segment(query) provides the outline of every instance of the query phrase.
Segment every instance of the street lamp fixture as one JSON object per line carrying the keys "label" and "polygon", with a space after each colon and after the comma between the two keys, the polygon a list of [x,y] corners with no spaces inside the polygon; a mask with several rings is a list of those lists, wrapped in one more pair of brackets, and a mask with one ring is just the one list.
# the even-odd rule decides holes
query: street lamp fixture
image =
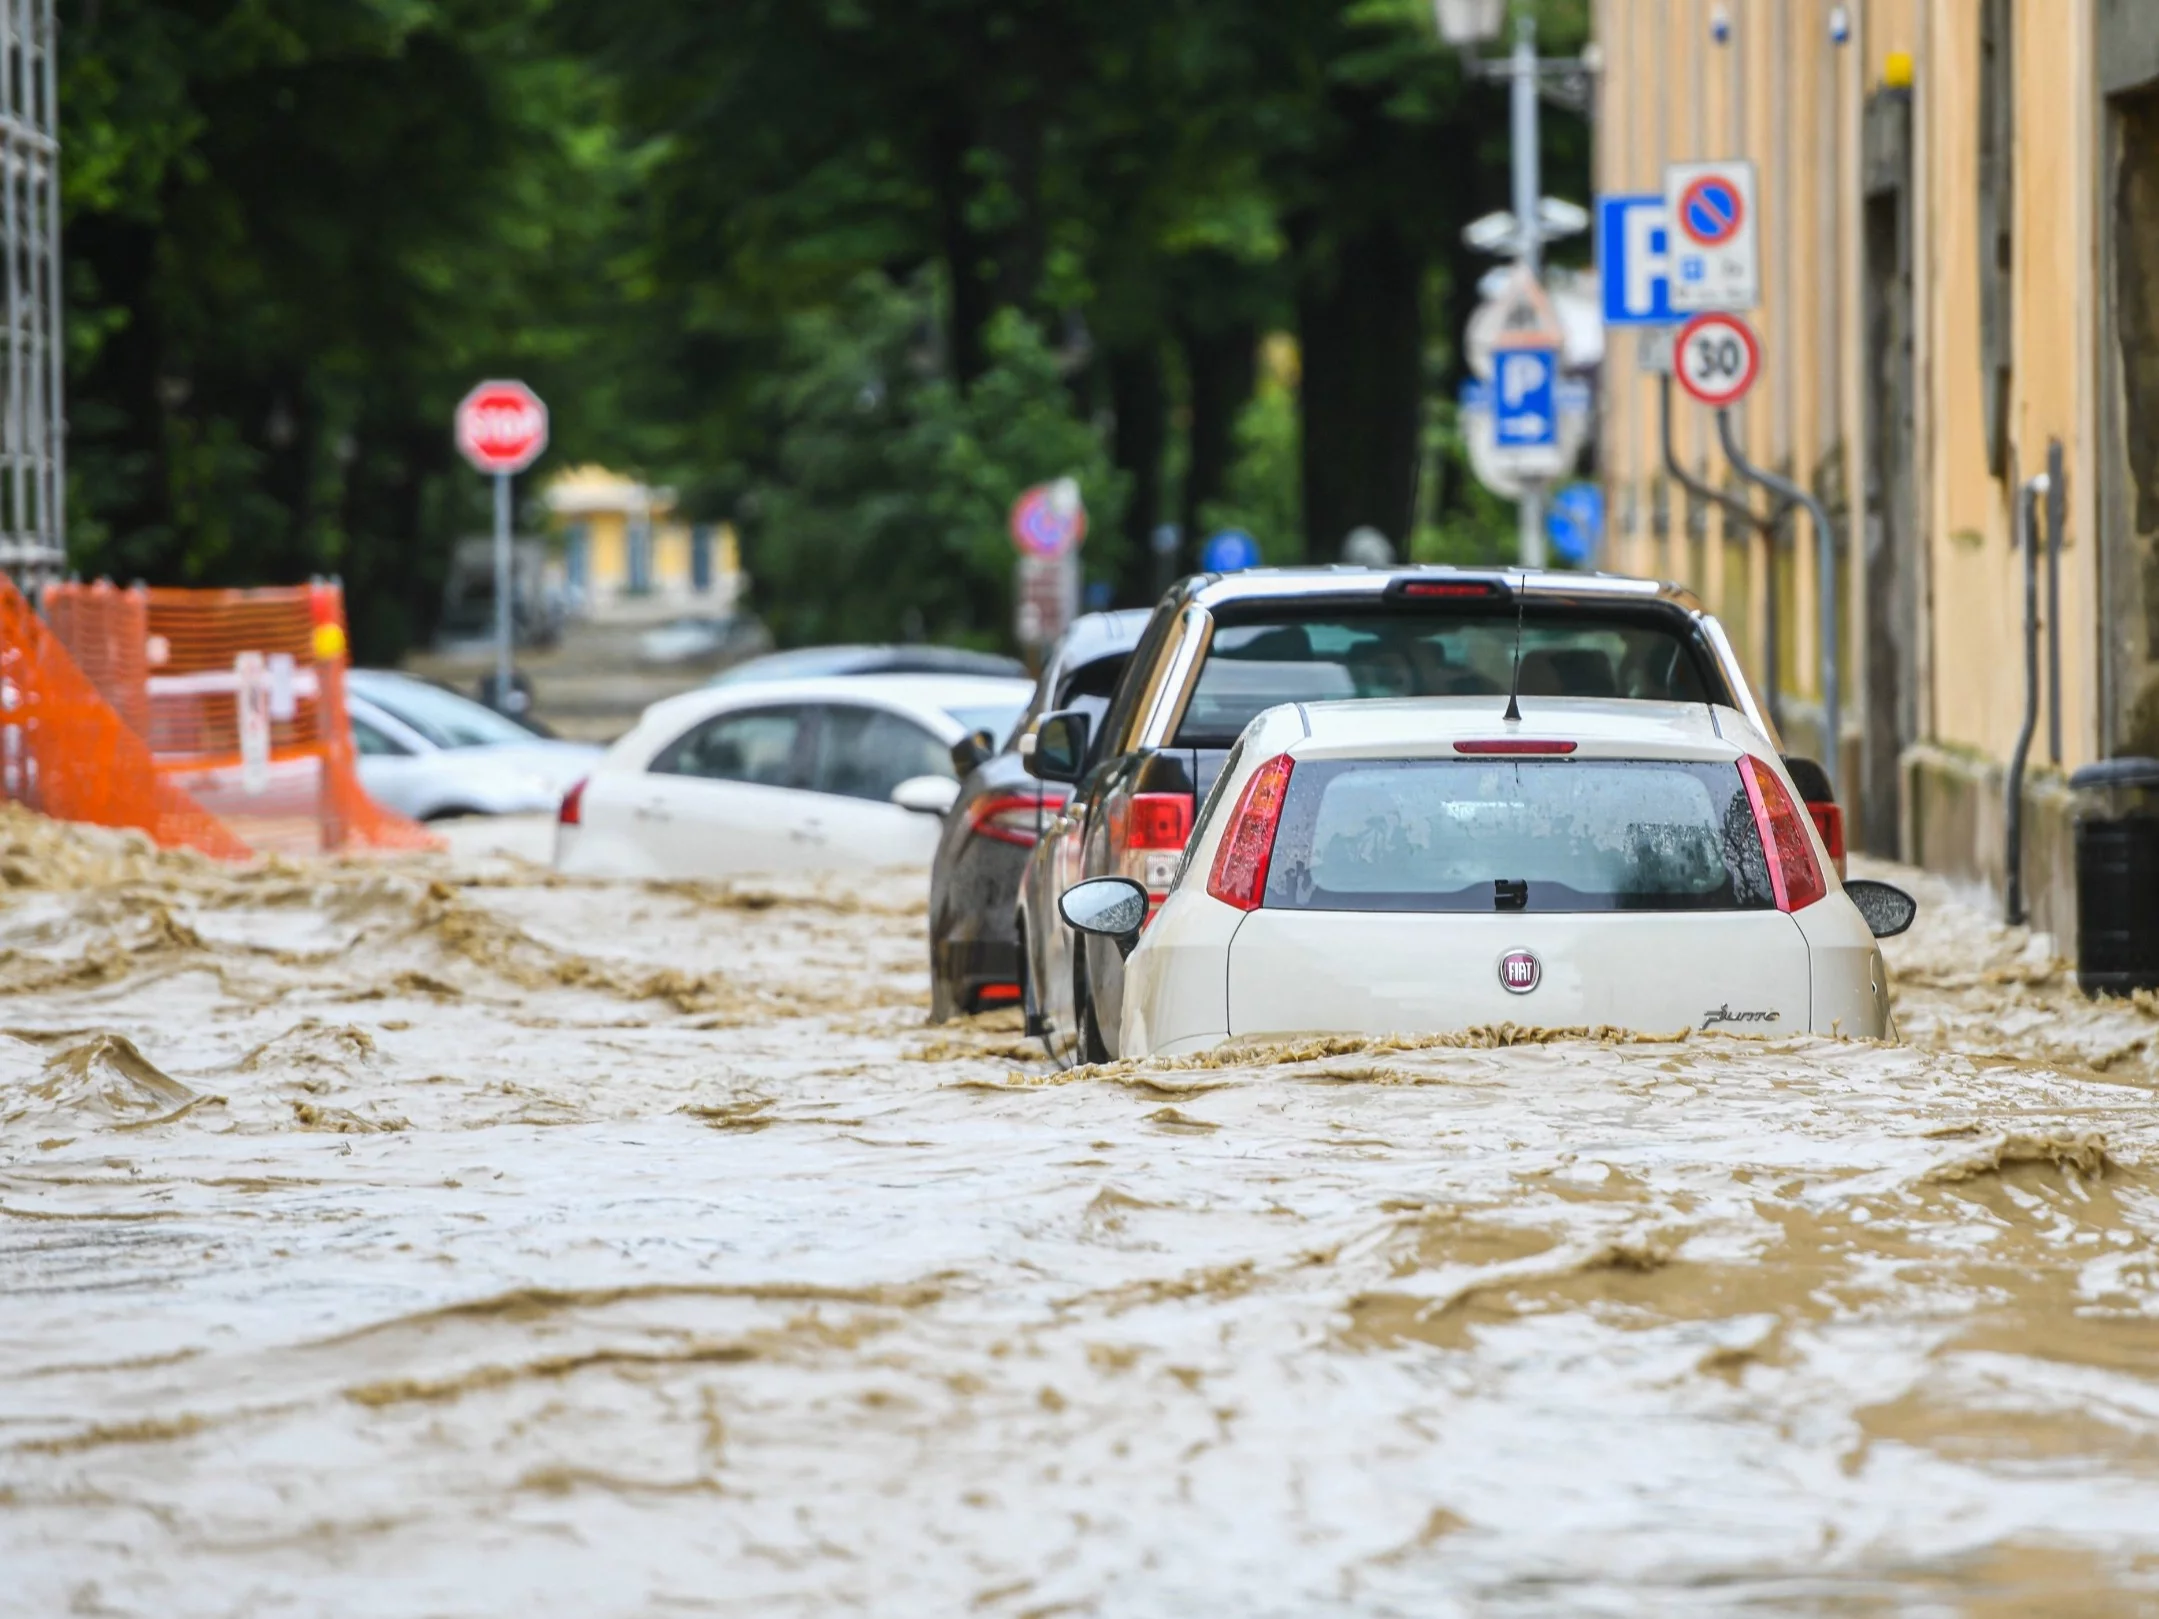
{"label": "street lamp fixture", "polygon": [[1444,42],[1459,49],[1469,49],[1496,39],[1500,33],[1506,11],[1506,0],[1434,0],[1439,35]]}

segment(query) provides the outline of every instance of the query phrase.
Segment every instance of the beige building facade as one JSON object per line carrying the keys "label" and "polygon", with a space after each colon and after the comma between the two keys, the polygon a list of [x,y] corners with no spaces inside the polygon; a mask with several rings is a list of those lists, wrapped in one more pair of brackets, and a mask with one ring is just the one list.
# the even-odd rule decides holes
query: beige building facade
{"label": "beige building facade", "polygon": [[[1803,513],[1764,532],[1666,473],[1659,379],[1643,370],[1635,329],[1609,334],[1599,447],[1613,525],[1608,566],[1680,579],[1717,611],[1766,685],[1768,646],[1787,746],[1823,757],[1821,591],[1834,591],[1840,655],[1839,785],[1855,844],[2006,888],[2008,771],[2030,712],[2021,876],[2033,923],[2071,950],[2075,930],[2066,773],[2099,758],[2159,750],[2159,0],[1595,0],[1595,27],[1604,66],[1596,133],[1599,192],[1659,192],[1666,162],[1746,157],[1756,164],[1763,300],[1752,316],[1763,347],[1764,375],[1733,421],[1748,458],[1806,485],[1829,509],[1837,563],[1826,580]],[[1673,391],[1672,453],[1692,480],[1742,496],[1706,411]],[[2027,682],[2025,512],[2037,510],[2037,683]],[[2060,472],[2045,495],[2029,482],[2052,465]]]}

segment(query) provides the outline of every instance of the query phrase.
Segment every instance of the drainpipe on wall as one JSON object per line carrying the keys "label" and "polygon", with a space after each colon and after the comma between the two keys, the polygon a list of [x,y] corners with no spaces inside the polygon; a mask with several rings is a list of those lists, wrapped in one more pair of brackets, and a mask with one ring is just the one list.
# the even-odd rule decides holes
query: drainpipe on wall
{"label": "drainpipe on wall", "polygon": [[2027,921],[2021,866],[2023,820],[2022,795],[2029,750],[2037,724],[2040,675],[2039,636],[2038,520],[2039,502],[2051,486],[2049,475],[2041,472],[2020,485],[2014,528],[2024,561],[2024,606],[2023,629],[2025,685],[2023,714],[2005,785],[2005,921],[2014,927]]}

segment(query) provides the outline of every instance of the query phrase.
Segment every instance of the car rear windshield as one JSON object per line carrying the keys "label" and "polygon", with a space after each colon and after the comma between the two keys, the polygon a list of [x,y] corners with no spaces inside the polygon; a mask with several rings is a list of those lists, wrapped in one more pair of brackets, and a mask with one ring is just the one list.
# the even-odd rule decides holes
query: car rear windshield
{"label": "car rear windshield", "polygon": [[[1477,609],[1360,611],[1282,606],[1279,612],[1256,617],[1247,612],[1219,622],[1174,743],[1184,746],[1228,746],[1258,712],[1284,702],[1397,696],[1505,695],[1515,653],[1516,619],[1512,604],[1495,603]],[[1731,702],[1730,692],[1705,667],[1683,619],[1661,609],[1617,608],[1611,611],[1533,604],[1526,608],[1521,634],[1521,695]]]}
{"label": "car rear windshield", "polygon": [[1729,910],[1773,907],[1774,896],[1759,834],[1736,763],[1569,759],[1301,760],[1295,765],[1271,861],[1265,903],[1278,908],[1349,911],[1536,912]]}

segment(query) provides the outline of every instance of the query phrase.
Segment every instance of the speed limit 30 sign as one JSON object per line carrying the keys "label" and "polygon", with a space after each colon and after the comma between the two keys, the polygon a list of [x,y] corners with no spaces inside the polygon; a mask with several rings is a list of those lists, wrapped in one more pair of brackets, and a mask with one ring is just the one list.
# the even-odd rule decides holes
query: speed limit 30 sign
{"label": "speed limit 30 sign", "polygon": [[1695,400],[1714,409],[1729,406],[1743,398],[1756,381],[1760,367],[1760,347],[1747,321],[1727,312],[1708,312],[1696,316],[1681,329],[1674,344],[1674,371],[1682,387]]}

